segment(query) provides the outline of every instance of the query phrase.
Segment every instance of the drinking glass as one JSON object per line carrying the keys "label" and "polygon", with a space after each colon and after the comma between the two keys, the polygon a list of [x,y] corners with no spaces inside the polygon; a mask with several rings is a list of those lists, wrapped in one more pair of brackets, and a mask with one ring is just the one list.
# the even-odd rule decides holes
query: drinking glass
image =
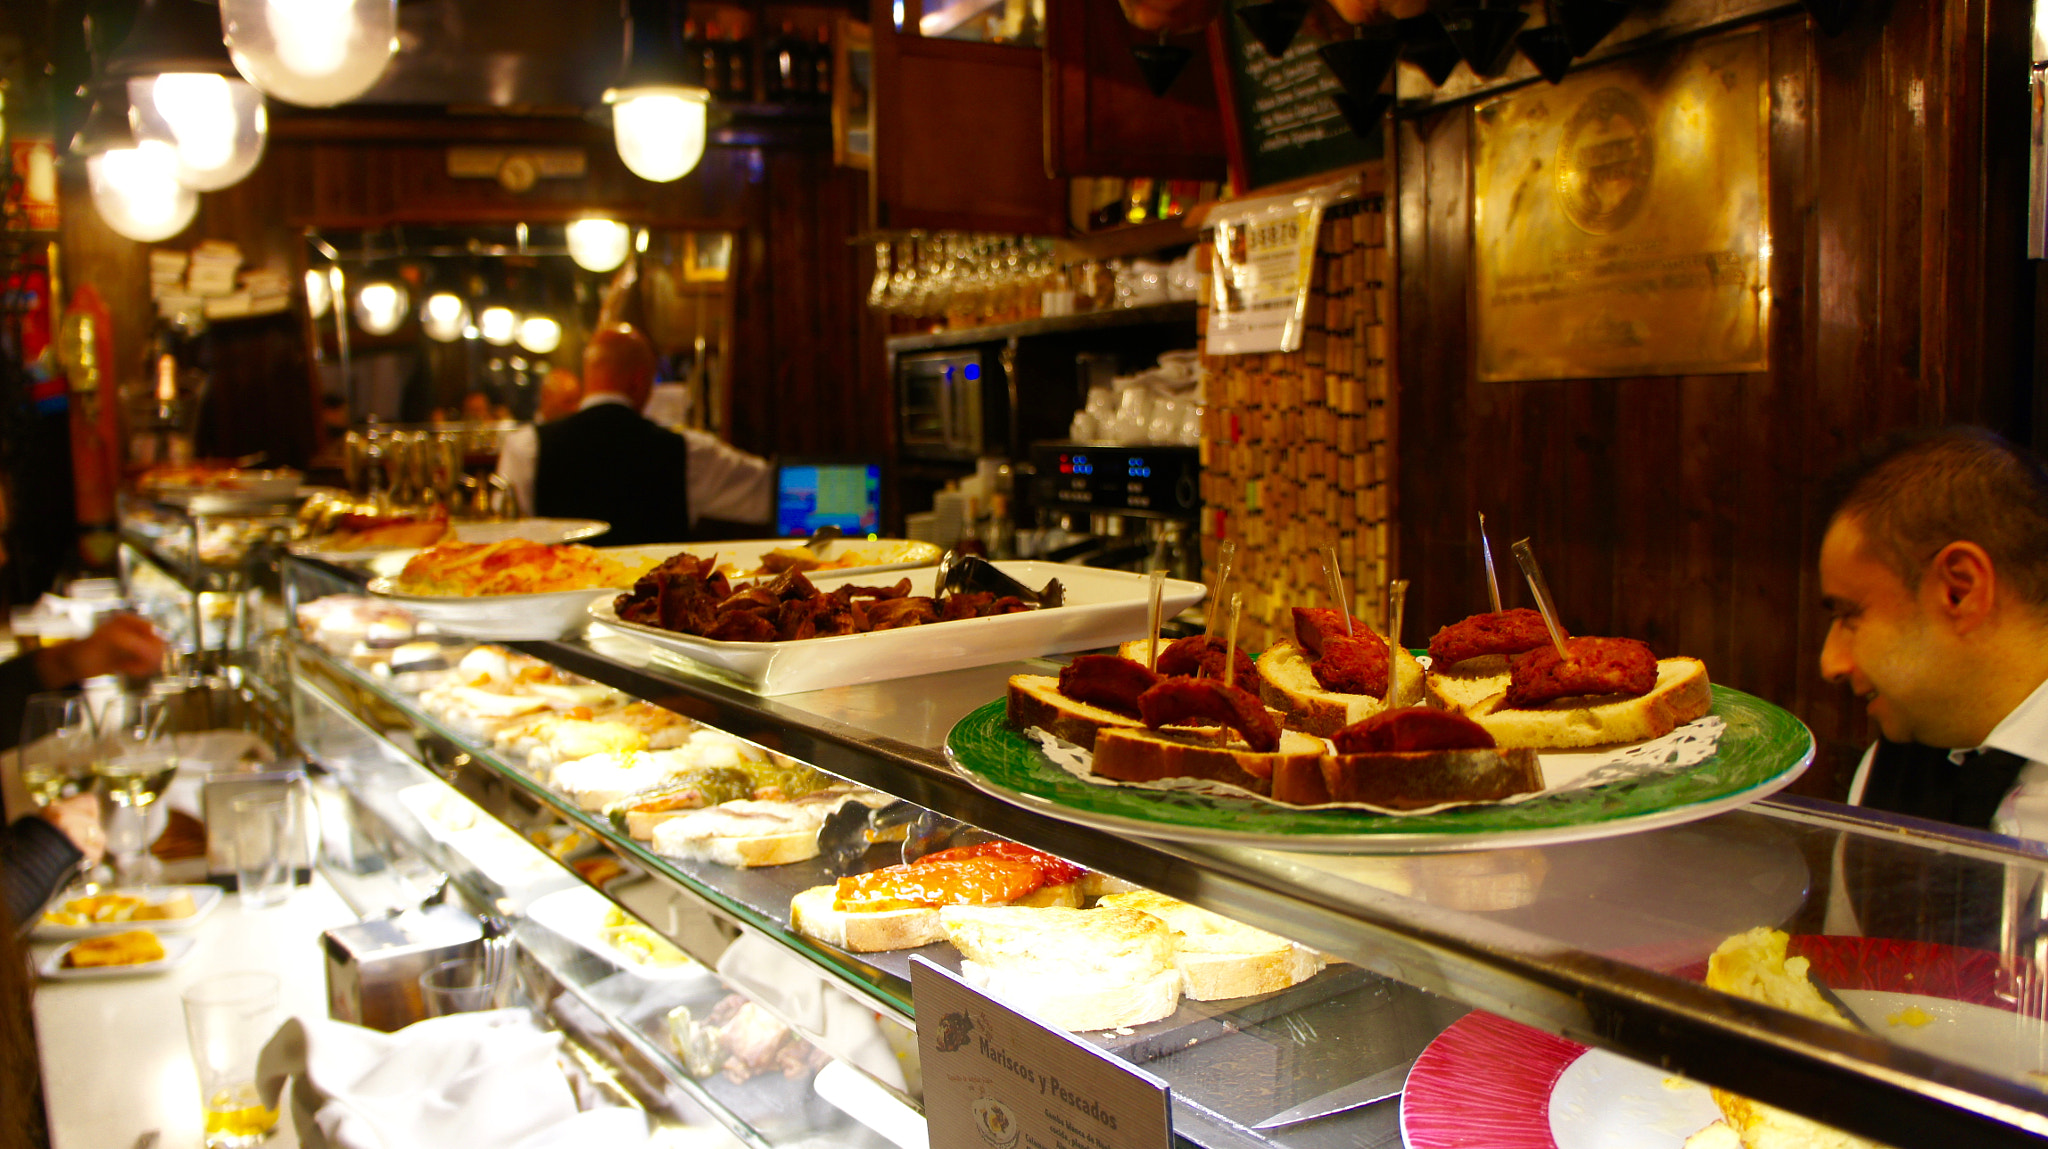
{"label": "drinking glass", "polygon": [[79,792],[90,781],[95,729],[83,697],[66,693],[37,693],[27,698],[16,757],[19,775],[36,806],[41,807]]}
{"label": "drinking glass", "polygon": [[297,793],[295,787],[287,786],[234,798],[230,804],[233,817],[235,864],[238,892],[245,907],[275,906],[288,900],[294,887],[295,842],[297,835]]}
{"label": "drinking glass", "polygon": [[177,734],[171,730],[171,706],[168,697],[152,692],[130,692],[117,697],[104,716],[92,768],[102,805],[108,852],[117,874],[123,882],[150,883],[160,876],[161,868],[149,854],[152,806],[163,795],[175,774],[179,761]]}
{"label": "drinking glass", "polygon": [[424,1015],[429,1018],[499,1008],[503,1002],[506,983],[501,968],[481,956],[443,962],[420,974],[418,979]]}
{"label": "drinking glass", "polygon": [[210,1149],[245,1149],[268,1139],[277,1122],[278,1110],[263,1105],[257,1092],[256,1071],[259,1054],[277,1027],[280,981],[275,975],[258,971],[220,974],[194,983],[182,994],[190,1047],[200,1086],[204,1112],[204,1144]]}

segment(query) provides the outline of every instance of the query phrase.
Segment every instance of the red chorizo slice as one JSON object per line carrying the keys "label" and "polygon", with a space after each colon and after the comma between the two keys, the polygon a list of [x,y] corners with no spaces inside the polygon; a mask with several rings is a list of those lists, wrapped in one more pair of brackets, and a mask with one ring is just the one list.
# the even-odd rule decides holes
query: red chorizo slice
{"label": "red chorizo slice", "polygon": [[1510,664],[1510,683],[1503,703],[1510,708],[1529,708],[1563,697],[1616,694],[1638,696],[1649,692],[1657,682],[1657,659],[1646,643],[1630,638],[1586,637],[1567,639],[1568,661],[1560,659],[1554,647],[1547,644],[1515,657]]}
{"label": "red chorizo slice", "polygon": [[1430,639],[1429,652],[1435,668],[1444,669],[1467,659],[1487,655],[1516,655],[1550,643],[1549,633],[1540,612],[1527,608],[1478,614],[1442,628]]}
{"label": "red chorizo slice", "polygon": [[1312,662],[1310,668],[1319,685],[1330,692],[1385,697],[1388,687],[1389,652],[1386,642],[1366,630],[1361,637],[1354,638],[1335,633],[1324,637],[1321,657]]}
{"label": "red chorizo slice", "polygon": [[1149,726],[1219,724],[1236,731],[1254,752],[1271,753],[1279,748],[1280,726],[1255,695],[1213,679],[1169,678],[1148,690],[1138,699],[1141,719]]}
{"label": "red chorizo slice", "polygon": [[1297,645],[1313,660],[1321,655],[1325,638],[1329,636],[1340,636],[1364,638],[1373,636],[1374,632],[1364,620],[1352,617],[1348,633],[1344,613],[1335,608],[1319,607],[1294,607],[1292,612]]}
{"label": "red chorizo slice", "polygon": [[1492,735],[1477,723],[1462,715],[1420,707],[1404,707],[1384,711],[1340,729],[1330,737],[1339,754],[1481,749],[1495,748],[1496,742]]}
{"label": "red chorizo slice", "polygon": [[1159,682],[1160,677],[1137,662],[1114,655],[1080,655],[1059,674],[1059,692],[1066,697],[1131,717],[1139,716],[1139,697]]}
{"label": "red chorizo slice", "polygon": [[[1206,677],[1222,679],[1224,658],[1228,644],[1224,637],[1196,635],[1180,639],[1161,649],[1156,664],[1157,672],[1163,677]],[[1235,650],[1233,686],[1255,681],[1255,665],[1245,650]]]}

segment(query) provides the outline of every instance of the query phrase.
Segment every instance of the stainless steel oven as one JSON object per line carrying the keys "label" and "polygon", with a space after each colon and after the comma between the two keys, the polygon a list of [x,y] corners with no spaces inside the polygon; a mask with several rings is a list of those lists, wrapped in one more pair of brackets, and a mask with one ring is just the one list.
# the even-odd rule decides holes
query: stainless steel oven
{"label": "stainless steel oven", "polygon": [[986,454],[1008,454],[1009,391],[999,345],[904,353],[896,359],[900,448],[906,456],[935,459],[972,460]]}

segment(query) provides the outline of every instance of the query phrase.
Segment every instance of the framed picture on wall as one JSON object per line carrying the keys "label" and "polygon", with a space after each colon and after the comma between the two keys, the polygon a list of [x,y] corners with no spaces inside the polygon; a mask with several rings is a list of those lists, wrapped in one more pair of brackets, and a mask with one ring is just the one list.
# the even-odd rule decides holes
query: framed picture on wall
{"label": "framed picture on wall", "polygon": [[728,276],[732,252],[733,237],[731,232],[690,232],[685,235],[684,277],[687,282],[713,282],[725,280]]}
{"label": "framed picture on wall", "polygon": [[831,95],[834,159],[835,165],[867,170],[872,167],[872,115],[870,98],[872,75],[872,40],[869,24],[842,18],[836,28],[834,83]]}

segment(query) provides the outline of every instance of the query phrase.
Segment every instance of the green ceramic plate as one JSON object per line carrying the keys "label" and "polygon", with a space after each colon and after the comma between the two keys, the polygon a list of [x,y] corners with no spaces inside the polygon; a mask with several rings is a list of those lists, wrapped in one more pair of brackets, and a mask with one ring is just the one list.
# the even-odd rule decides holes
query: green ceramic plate
{"label": "green ceramic plate", "polygon": [[981,790],[1050,816],[1110,831],[1185,841],[1329,853],[1446,852],[1598,839],[1696,820],[1753,802],[1786,786],[1806,768],[1815,750],[1812,735],[1795,716],[1755,696],[1714,685],[1712,711],[1728,723],[1715,756],[1686,771],[1542,797],[1512,805],[1478,806],[1413,816],[1384,815],[1352,810],[1292,810],[1253,800],[1094,785],[1078,780],[1047,759],[1033,742],[1008,725],[1002,699],[982,706],[963,718],[950,732],[945,747],[952,765]]}

